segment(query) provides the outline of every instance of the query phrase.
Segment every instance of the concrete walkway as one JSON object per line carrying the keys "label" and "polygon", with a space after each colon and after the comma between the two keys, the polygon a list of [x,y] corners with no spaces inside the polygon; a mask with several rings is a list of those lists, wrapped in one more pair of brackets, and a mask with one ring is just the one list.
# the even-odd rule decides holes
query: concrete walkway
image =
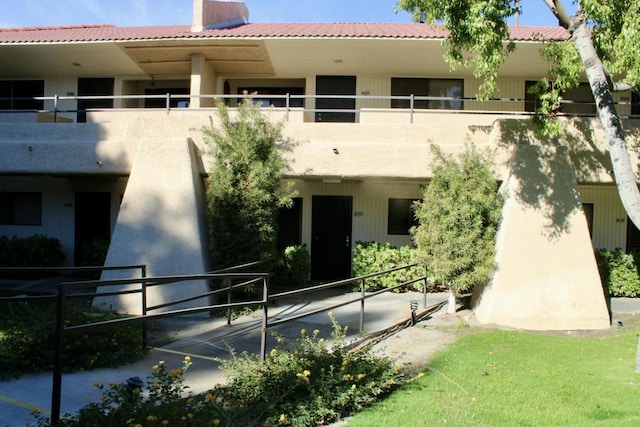
{"label": "concrete walkway", "polygon": [[[251,316],[241,317],[228,326],[225,319],[211,319],[200,316],[162,320],[163,325],[152,325],[151,329],[161,329],[167,332],[170,343],[153,349],[145,359],[123,367],[64,374],[62,381],[62,398],[61,413],[74,413],[91,401],[99,401],[102,393],[92,385],[97,382],[106,385],[112,382],[121,383],[134,376],[144,379],[150,376],[152,366],[162,360],[171,368],[180,367],[185,356],[191,356],[192,365],[187,372],[185,383],[195,393],[204,392],[226,379],[216,360],[230,358],[230,347],[238,354],[245,351],[252,353],[260,353],[262,320],[260,311]],[[36,424],[36,420],[29,414],[35,410],[49,416],[52,390],[52,373],[26,375],[16,380],[0,382],[0,426],[23,426],[27,423]],[[375,332],[386,328],[396,323],[410,319],[410,304],[412,300],[419,300],[419,312],[423,307],[423,296],[419,293],[398,294],[388,293],[365,300],[365,333]],[[360,293],[349,293],[337,295],[331,290],[278,301],[277,305],[269,306],[270,321],[310,312],[328,306],[353,301],[360,297]],[[329,338],[332,330],[329,316],[324,312],[281,325],[274,326],[270,331],[289,338],[299,337],[302,328],[311,332],[317,329],[322,337]],[[360,303],[356,302],[331,310],[339,325],[348,327],[348,340],[359,337]],[[429,294],[427,304],[432,305],[446,300],[446,294]],[[275,337],[268,336],[267,349],[275,347]]]}
{"label": "concrete walkway", "polygon": [[[153,349],[146,358],[133,364],[117,368],[101,369],[63,375],[62,402],[61,413],[74,413],[88,403],[100,400],[101,392],[92,385],[96,382],[106,384],[113,382],[121,383],[134,376],[144,379],[150,376],[152,366],[163,360],[171,368],[180,367],[185,356],[190,356],[193,363],[186,375],[185,383],[194,393],[204,392],[226,379],[216,359],[230,358],[229,348],[233,348],[236,353],[247,352],[258,353],[260,349],[262,320],[259,313],[254,315],[240,318],[227,327],[225,319],[212,319],[201,317],[193,317],[165,320],[163,324],[154,326],[167,332],[170,343]],[[9,426],[14,427],[37,424],[30,414],[34,409],[48,416],[51,403],[52,376],[49,372],[24,376],[19,379],[0,383],[0,427]],[[423,310],[422,293],[393,294],[389,293],[365,300],[365,333],[377,332],[397,323],[410,320],[410,304],[413,299],[419,302],[419,312]],[[358,292],[339,295],[326,292],[321,295],[315,294],[280,301],[277,305],[268,307],[271,321],[313,311],[319,308],[356,300],[359,296]],[[406,337],[396,336],[402,347],[411,346],[414,353],[421,352],[432,354],[448,342],[437,338],[446,334],[438,330],[438,322],[427,321],[407,330]],[[310,332],[318,329],[322,337],[330,338],[331,325],[329,316],[324,312],[271,328],[274,333],[290,338],[297,338],[303,328]],[[339,325],[348,327],[348,340],[359,336],[360,302],[331,310]],[[640,299],[616,298],[610,302],[613,314],[631,314],[640,313]],[[446,294],[428,294],[427,306],[438,304],[446,300]],[[275,346],[275,338],[269,337],[267,344],[268,351]],[[424,335],[425,330],[432,335]]]}

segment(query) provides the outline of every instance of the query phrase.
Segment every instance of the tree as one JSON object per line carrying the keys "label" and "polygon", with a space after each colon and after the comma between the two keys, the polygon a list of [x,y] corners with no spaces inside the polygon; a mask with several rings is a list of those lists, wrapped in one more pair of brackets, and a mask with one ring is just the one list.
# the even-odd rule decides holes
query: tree
{"label": "tree", "polygon": [[269,259],[276,255],[277,219],[278,209],[291,203],[293,194],[289,187],[280,186],[286,163],[283,152],[289,148],[289,142],[282,138],[282,123],[272,123],[248,97],[239,104],[237,114],[232,116],[224,104],[218,103],[219,127],[212,125],[203,129],[205,141],[213,158],[207,193],[211,254],[216,268],[223,268],[244,263]]}
{"label": "tree", "polygon": [[[610,157],[619,194],[626,211],[634,224],[640,229],[640,197],[620,120],[617,114],[611,93],[615,90],[640,89],[640,21],[639,17],[640,0],[575,0],[579,8],[573,16],[568,16],[562,0],[540,0],[539,7],[546,7],[557,17],[559,25],[567,29],[571,37],[558,46],[551,45],[554,55],[547,50],[547,58],[551,57],[555,62],[550,69],[550,84],[542,83],[537,87],[546,109],[539,111],[538,120],[553,133],[554,106],[558,105],[561,91],[577,85],[580,70],[586,73],[595,101],[599,119],[608,140]],[[505,43],[509,34],[507,18],[522,12],[519,0],[398,0],[397,7],[412,13],[416,21],[433,23],[439,20],[450,33],[446,42],[448,49],[445,58],[452,67],[464,66],[473,67],[475,77],[484,79],[478,97],[485,99],[495,92],[499,66],[515,48],[514,43]],[[622,77],[624,82],[615,82],[613,77]]]}
{"label": "tree", "polygon": [[433,178],[425,189],[422,201],[416,202],[414,206],[415,215],[420,223],[411,230],[416,248],[416,257],[440,283],[449,288],[448,313],[454,313],[456,309],[456,297],[459,292],[472,289],[474,285],[488,281],[494,270],[495,237],[500,220],[502,205],[502,198],[497,191],[497,185],[492,172],[492,158],[489,153],[479,153],[472,144],[467,143],[464,151],[457,159],[446,155],[433,144],[431,148],[435,156],[433,167]]}

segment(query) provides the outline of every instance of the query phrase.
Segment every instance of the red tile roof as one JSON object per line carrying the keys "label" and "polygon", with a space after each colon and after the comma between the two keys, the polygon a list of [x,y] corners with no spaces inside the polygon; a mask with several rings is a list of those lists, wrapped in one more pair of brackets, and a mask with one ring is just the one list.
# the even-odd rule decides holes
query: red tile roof
{"label": "red tile roof", "polygon": [[[284,23],[278,24],[252,23],[229,28],[207,30],[200,32],[191,32],[191,26],[171,26],[121,27],[110,25],[94,25],[0,29],[0,44],[19,44],[42,43],[114,41],[192,38],[400,38],[416,38],[439,39],[445,38],[447,33],[440,26],[414,23]],[[562,27],[539,27],[521,26],[511,28],[511,39],[515,41],[531,41],[541,37],[548,39],[560,40],[568,38],[568,33]]]}

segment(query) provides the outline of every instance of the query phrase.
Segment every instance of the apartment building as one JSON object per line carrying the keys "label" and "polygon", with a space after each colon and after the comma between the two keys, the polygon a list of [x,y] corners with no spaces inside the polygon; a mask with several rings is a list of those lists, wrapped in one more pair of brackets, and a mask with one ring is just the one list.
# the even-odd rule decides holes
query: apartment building
{"label": "apartment building", "polygon": [[[498,270],[492,283],[477,297],[478,315],[485,322],[546,329],[582,329],[609,325],[592,248],[640,248],[640,234],[627,218],[613,182],[606,145],[587,83],[566,94],[560,117],[568,132],[561,140],[537,141],[531,130],[530,119],[536,103],[526,90],[546,74],[548,66],[539,55],[540,37],[559,40],[568,36],[560,27],[511,27],[511,38],[519,46],[500,69],[499,91],[491,101],[479,102],[474,97],[481,82],[467,69],[452,71],[442,58],[444,33],[440,27],[423,24],[373,23],[253,24],[243,2],[195,0],[192,26],[121,27],[102,25],[43,28],[0,29],[0,236],[44,234],[60,239],[69,265],[82,263],[89,244],[108,242],[107,265],[147,263],[150,275],[201,273],[210,269],[204,207],[204,190],[209,161],[203,153],[202,127],[216,122],[215,100],[222,100],[232,107],[248,92],[271,119],[285,121],[284,135],[296,143],[290,152],[286,180],[294,182],[298,195],[293,208],[282,215],[281,241],[306,244],[311,253],[313,280],[328,280],[350,276],[352,249],[357,241],[390,242],[395,245],[410,244],[411,202],[419,198],[430,177],[431,142],[451,153],[459,152],[467,141],[496,152],[495,176],[508,196],[498,243]],[[620,93],[615,96],[625,126],[633,138],[639,129],[640,99],[635,93]],[[546,290],[531,300],[531,311],[509,302],[541,287]],[[570,298],[569,307],[584,306],[576,316],[558,305],[557,299]],[[204,285],[193,284],[193,293]]]}

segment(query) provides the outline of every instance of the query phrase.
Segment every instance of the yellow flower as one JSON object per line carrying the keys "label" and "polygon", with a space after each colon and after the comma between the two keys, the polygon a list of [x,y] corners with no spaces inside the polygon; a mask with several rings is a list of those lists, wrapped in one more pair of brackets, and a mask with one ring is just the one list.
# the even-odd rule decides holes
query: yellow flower
{"label": "yellow flower", "polygon": [[153,422],[157,420],[157,417],[153,416],[154,415],[150,415],[145,419],[148,421]]}
{"label": "yellow flower", "polygon": [[301,336],[306,336],[307,334],[307,333],[306,329],[302,328],[300,332]]}
{"label": "yellow flower", "polygon": [[169,425],[169,421],[167,420],[163,420],[161,424],[164,426],[165,426]]}
{"label": "yellow flower", "polygon": [[92,386],[97,388],[101,386],[101,383],[98,381],[96,381],[92,384],[94,385]]}
{"label": "yellow flower", "polygon": [[355,390],[357,388],[356,384],[353,384],[351,388],[353,389],[351,390]]}
{"label": "yellow flower", "polygon": [[160,365],[164,365],[166,363],[162,360],[161,360],[157,363]]}
{"label": "yellow flower", "polygon": [[276,357],[277,353],[278,353],[276,349],[272,349],[270,352],[270,357],[272,357],[272,358]]}
{"label": "yellow flower", "polygon": [[284,414],[281,414],[279,418],[279,420],[282,424],[283,423],[286,421],[286,418]]}
{"label": "yellow flower", "polygon": [[206,393],[204,397],[206,403],[213,401],[214,400],[214,396],[210,393]]}
{"label": "yellow flower", "polygon": [[420,378],[421,378],[425,375],[423,374],[425,373],[422,372],[418,373],[417,377]]}
{"label": "yellow flower", "polygon": [[178,377],[180,375],[181,371],[180,369],[174,369],[170,371],[170,375],[173,377]]}
{"label": "yellow flower", "polygon": [[216,426],[218,426],[220,424],[220,420],[218,419],[214,419],[213,421],[213,425]]}
{"label": "yellow flower", "polygon": [[184,361],[188,362],[192,360],[191,359],[190,356],[185,356]]}

